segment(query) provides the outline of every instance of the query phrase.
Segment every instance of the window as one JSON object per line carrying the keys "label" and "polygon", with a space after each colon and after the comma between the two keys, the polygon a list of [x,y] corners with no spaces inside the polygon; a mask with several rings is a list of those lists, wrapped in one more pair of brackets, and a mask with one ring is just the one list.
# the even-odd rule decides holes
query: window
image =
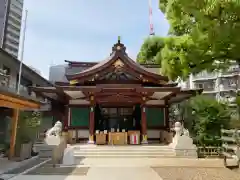
{"label": "window", "polygon": [[6,73],[6,75],[10,75],[11,72],[9,67],[8,67],[4,65],[3,64],[3,69]]}
{"label": "window", "polygon": [[203,84],[196,84],[196,86],[195,84],[196,88],[204,89],[202,88],[204,88]]}

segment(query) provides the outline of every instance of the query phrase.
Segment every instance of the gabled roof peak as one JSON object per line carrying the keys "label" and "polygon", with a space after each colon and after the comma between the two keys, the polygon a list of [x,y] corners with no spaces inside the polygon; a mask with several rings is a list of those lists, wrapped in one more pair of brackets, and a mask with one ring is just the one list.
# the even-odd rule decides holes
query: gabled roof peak
{"label": "gabled roof peak", "polygon": [[120,36],[119,35],[117,43],[113,45],[111,55],[114,53],[120,52],[121,53],[128,54],[126,52],[126,48],[124,44],[122,43],[121,42]]}

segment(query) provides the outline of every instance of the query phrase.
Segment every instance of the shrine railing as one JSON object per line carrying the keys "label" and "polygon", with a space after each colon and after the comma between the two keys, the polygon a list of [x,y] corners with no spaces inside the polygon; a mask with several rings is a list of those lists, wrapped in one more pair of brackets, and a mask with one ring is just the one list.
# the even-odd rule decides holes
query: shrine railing
{"label": "shrine railing", "polygon": [[218,158],[222,157],[222,147],[220,146],[207,146],[205,147],[201,146],[196,147],[198,148],[198,157],[201,158],[213,158],[220,157]]}

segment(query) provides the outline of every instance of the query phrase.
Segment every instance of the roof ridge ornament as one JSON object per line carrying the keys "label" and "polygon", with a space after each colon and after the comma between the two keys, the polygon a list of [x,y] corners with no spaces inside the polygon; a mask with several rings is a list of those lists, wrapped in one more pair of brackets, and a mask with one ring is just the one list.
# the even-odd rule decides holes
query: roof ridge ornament
{"label": "roof ridge ornament", "polygon": [[118,36],[118,42],[120,45],[121,41],[121,36]]}
{"label": "roof ridge ornament", "polygon": [[121,42],[121,36],[118,36],[118,40],[116,44],[113,45],[112,49],[112,53],[111,54],[115,53],[113,52],[118,52],[126,54],[126,48],[124,44],[122,43]]}

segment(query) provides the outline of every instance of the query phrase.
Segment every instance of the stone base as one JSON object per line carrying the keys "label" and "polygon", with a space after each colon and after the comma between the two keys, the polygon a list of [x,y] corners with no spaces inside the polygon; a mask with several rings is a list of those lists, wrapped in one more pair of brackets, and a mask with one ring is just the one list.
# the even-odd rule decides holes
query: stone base
{"label": "stone base", "polygon": [[197,149],[193,148],[195,149],[174,149],[176,156],[181,157],[196,158],[198,158]]}
{"label": "stone base", "polygon": [[66,166],[70,165],[74,165],[75,164],[74,149],[75,148],[69,147],[65,149],[64,152],[62,164],[64,165],[68,165]]}
{"label": "stone base", "polygon": [[89,135],[89,139],[88,144],[95,144],[94,140],[94,136],[93,135]]}
{"label": "stone base", "polygon": [[95,142],[90,140],[89,139],[88,144],[95,144]]}
{"label": "stone base", "polygon": [[171,147],[177,156],[186,157],[198,158],[197,149],[196,145],[193,144],[193,140],[189,136],[183,135],[182,136],[176,137],[174,137],[173,142],[174,143],[169,144],[169,147]]}

